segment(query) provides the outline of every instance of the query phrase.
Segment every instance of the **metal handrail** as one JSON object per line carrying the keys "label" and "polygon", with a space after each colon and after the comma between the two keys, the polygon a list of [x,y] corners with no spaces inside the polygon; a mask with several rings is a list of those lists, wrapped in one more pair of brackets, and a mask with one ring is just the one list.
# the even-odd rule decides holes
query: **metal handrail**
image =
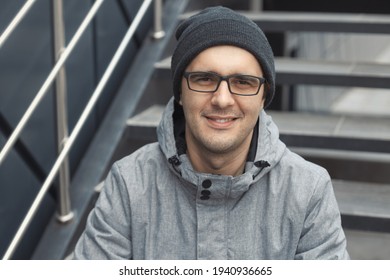
{"label": "metal handrail", "polygon": [[0,37],[0,48],[1,48],[3,44],[8,38],[15,29],[20,22],[28,12],[32,6],[36,1],[37,0],[28,0],[19,11],[17,14],[5,30]]}
{"label": "metal handrail", "polygon": [[93,5],[78,29],[61,56],[50,73],[46,80],[37,94],[26,111],[22,117],[20,121],[6,143],[0,153],[0,166],[5,158],[11,150],[16,141],[20,135],[23,129],[33,113],[51,86],[58,73],[64,64],[82,35],[104,1],[105,0],[97,0]]}
{"label": "metal handrail", "polygon": [[[96,13],[101,6],[104,0],[97,0],[93,5],[73,37],[50,73],[48,77],[35,97],[20,121],[6,143],[0,154],[0,165],[11,150],[14,144],[31,116],[43,98],[72,51]],[[3,259],[8,259],[12,256],[37,210],[44,196],[49,187],[41,188],[39,192],[28,212],[21,224],[6,252]]]}
{"label": "metal handrail", "polygon": [[[88,117],[92,111],[115,68],[123,54],[151,3],[154,0],[144,0],[144,1],[114,55],[86,106],[69,137],[64,145],[47,177],[25,217],[13,239],[2,260],[10,259],[15,251],[44,197],[55,178],[61,166],[68,154]],[[53,81],[81,36],[103,2],[105,0],[96,0],[89,12],[64,51],[43,85],[12,134],[0,154],[0,165],[12,147],[26,123]]]}

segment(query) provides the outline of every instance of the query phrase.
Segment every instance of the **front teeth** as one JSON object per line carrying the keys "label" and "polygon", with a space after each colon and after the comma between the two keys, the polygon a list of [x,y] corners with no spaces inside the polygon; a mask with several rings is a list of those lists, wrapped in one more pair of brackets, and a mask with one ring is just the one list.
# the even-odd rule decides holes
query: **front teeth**
{"label": "front teeth", "polygon": [[224,123],[229,122],[233,119],[215,119],[215,121],[219,123]]}

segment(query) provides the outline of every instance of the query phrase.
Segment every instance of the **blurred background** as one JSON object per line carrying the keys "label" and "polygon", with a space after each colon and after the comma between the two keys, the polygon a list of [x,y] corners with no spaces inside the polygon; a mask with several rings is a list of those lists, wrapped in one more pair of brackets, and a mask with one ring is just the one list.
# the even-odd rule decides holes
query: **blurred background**
{"label": "blurred background", "polygon": [[277,90],[275,99],[267,111],[279,126],[282,140],[293,150],[307,159],[325,167],[330,173],[341,212],[351,259],[390,259],[390,2],[383,0],[334,0],[320,1],[298,0],[248,0],[244,1],[222,0],[144,0],[5,0],[0,3],[0,255],[5,259],[66,259],[84,227],[86,217],[96,201],[103,181],[112,163],[143,145],[156,140],[155,130],[164,106],[172,95],[170,80],[170,57],[175,44],[174,32],[179,21],[208,6],[223,5],[243,13],[257,23],[267,35],[275,54]]}

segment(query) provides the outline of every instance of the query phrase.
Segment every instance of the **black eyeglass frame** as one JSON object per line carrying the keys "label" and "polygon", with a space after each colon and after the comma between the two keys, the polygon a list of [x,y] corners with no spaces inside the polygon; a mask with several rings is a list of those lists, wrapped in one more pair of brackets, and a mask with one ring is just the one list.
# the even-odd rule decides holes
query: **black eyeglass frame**
{"label": "black eyeglass frame", "polygon": [[[265,78],[263,77],[259,77],[251,75],[241,74],[235,74],[224,76],[218,74],[213,72],[208,72],[196,71],[194,72],[185,72],[184,71],[183,76],[187,81],[187,85],[190,90],[197,92],[211,93],[215,93],[219,88],[220,85],[222,81],[226,81],[229,89],[229,92],[232,94],[242,96],[254,96],[258,94],[260,90],[261,86],[267,82]],[[261,82],[260,83],[256,92],[257,93],[249,94],[244,94],[236,93],[232,91],[230,86],[229,79],[233,77],[237,77],[237,76],[254,78],[259,80]],[[191,88],[190,84],[189,79],[188,79],[191,74],[210,74],[219,78],[219,80],[215,90],[211,91],[196,90]]]}

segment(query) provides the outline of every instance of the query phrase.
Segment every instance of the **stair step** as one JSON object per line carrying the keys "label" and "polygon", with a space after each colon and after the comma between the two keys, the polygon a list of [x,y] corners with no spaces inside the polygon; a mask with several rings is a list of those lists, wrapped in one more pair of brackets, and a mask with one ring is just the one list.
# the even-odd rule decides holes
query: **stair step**
{"label": "stair step", "polygon": [[[289,146],[300,147],[358,151],[390,153],[390,117],[370,117],[331,115],[322,115],[306,113],[268,111],[279,128],[282,140],[286,142]],[[155,105],[133,117],[127,121],[128,131],[130,137],[138,137],[151,140],[155,139],[155,128],[158,124],[161,118],[165,106],[159,105]]]}
{"label": "stair step", "polygon": [[332,180],[335,193],[339,206],[342,218],[344,228],[368,230],[382,232],[390,232],[390,183],[386,184],[378,184],[367,182],[346,181],[340,180]]}
{"label": "stair step", "polygon": [[342,150],[377,152],[390,153],[390,117],[372,117],[333,115],[323,115],[307,113],[272,112],[271,110],[270,114],[280,129],[281,139],[286,142],[289,146],[318,148]]}
{"label": "stair step", "polygon": [[[265,32],[284,32],[288,31],[303,32],[333,32],[356,33],[386,34],[390,34],[390,19],[388,15],[372,14],[331,13],[305,12],[286,12],[264,11],[259,12],[237,11],[256,22]],[[183,20],[200,11],[191,11],[180,16],[180,20]]]}
{"label": "stair step", "polygon": [[[335,165],[334,169],[338,169],[341,174],[347,173],[342,169],[349,165],[351,176],[346,181],[335,177],[331,174],[336,196],[340,206],[344,226],[348,228],[390,232],[390,176],[387,171],[390,167],[390,151],[388,147],[390,139],[390,121],[385,118],[366,118],[362,119],[355,116],[342,117],[325,115],[320,116],[308,114],[275,112],[269,112],[278,125],[282,137],[288,135],[287,139],[298,137],[308,136],[307,143],[317,148],[307,148],[304,144],[300,147],[295,147],[286,142],[296,152],[309,160],[313,159],[324,162],[331,159],[329,165]],[[128,141],[137,140],[148,142],[156,141],[156,128],[161,118],[165,106],[155,105],[128,120],[126,135]],[[359,150],[351,151],[351,143],[354,139],[373,144],[377,140],[387,148],[385,153],[363,152]],[[335,143],[345,141],[339,145],[338,150],[324,149],[327,139],[333,139]],[[365,175],[381,182],[370,182],[358,181],[361,176],[363,181]]]}
{"label": "stair step", "polygon": [[289,146],[290,149],[306,159],[327,169],[333,179],[338,179],[354,181],[369,182],[383,184],[388,184],[390,181],[390,173],[387,171],[390,170],[390,154],[386,153],[339,150],[316,148],[297,147]]}
{"label": "stair step", "polygon": [[156,133],[156,129],[161,119],[163,112],[165,106],[158,105],[154,105],[140,113],[127,120],[126,124],[127,126],[125,138],[129,139],[144,140],[149,142],[156,141],[157,137]]}
{"label": "stair step", "polygon": [[354,230],[346,229],[345,231],[347,242],[347,249],[350,255],[351,259],[356,260],[390,260],[390,233],[384,233],[368,231]]}
{"label": "stair step", "polygon": [[363,87],[378,88],[390,88],[390,65],[377,63],[353,62],[329,61],[313,61],[300,59],[280,58],[275,58],[275,65],[277,76],[277,83],[293,85],[300,84],[322,85],[343,86]]}
{"label": "stair step", "polygon": [[[336,86],[357,87],[382,88],[390,88],[390,64],[378,63],[356,62],[328,61],[313,61],[311,60],[275,57],[275,65],[277,77],[276,83],[283,85],[297,85],[301,84],[312,85],[321,85]],[[169,57],[155,64],[156,70],[161,72],[170,71],[170,57]]]}
{"label": "stair step", "polygon": [[390,219],[390,183],[386,184],[377,184],[366,182],[358,182],[338,180],[333,180],[336,196],[342,202],[340,206],[341,212],[352,216],[363,216]]}

